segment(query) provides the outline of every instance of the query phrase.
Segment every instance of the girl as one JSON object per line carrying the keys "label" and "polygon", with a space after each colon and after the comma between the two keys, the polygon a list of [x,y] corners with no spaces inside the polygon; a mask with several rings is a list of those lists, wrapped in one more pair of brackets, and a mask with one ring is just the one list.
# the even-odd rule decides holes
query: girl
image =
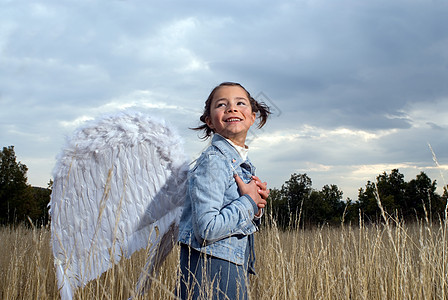
{"label": "girl", "polygon": [[247,133],[258,116],[260,129],[265,123],[271,111],[264,103],[258,103],[243,86],[237,83],[225,82],[214,88],[205,103],[204,114],[199,118],[204,124],[194,129],[204,131],[204,138],[212,137],[211,145],[202,153],[189,173],[188,187],[184,209],[180,222],[179,241],[181,246],[180,255],[181,278],[180,287],[180,296],[183,300],[188,297],[194,299],[247,299],[247,272],[254,273],[253,266],[255,260],[253,238],[252,234],[258,230],[256,225],[264,207],[269,193],[266,183],[262,183],[254,174],[255,169],[247,157],[248,148],[245,144]]}

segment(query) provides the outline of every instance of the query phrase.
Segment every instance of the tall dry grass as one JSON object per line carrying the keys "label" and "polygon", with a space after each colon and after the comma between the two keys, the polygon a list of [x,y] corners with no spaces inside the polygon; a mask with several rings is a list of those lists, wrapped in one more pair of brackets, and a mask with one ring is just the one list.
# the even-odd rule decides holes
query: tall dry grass
{"label": "tall dry grass", "polygon": [[[442,222],[434,225],[426,221],[409,224],[388,218],[384,224],[367,226],[363,225],[355,227],[344,225],[338,228],[323,227],[318,229],[281,231],[273,223],[260,231],[256,236],[257,276],[251,276],[250,295],[252,299],[446,299],[448,294],[447,285],[448,276],[447,255],[447,225]],[[59,299],[49,243],[50,234],[47,228],[28,229],[24,227],[11,228],[4,227],[0,229],[0,299]],[[134,293],[134,289],[145,260],[145,252],[141,251],[128,260],[123,261],[111,270],[76,293],[76,299],[126,299]],[[175,299],[174,292],[177,282],[178,254],[179,249],[177,246],[167,259],[153,283],[150,291],[145,295],[144,299]]]}

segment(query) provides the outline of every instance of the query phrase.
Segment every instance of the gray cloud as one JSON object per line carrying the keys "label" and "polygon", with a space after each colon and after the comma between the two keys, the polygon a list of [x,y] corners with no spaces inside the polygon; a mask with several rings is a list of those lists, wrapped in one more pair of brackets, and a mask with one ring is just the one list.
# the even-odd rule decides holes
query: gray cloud
{"label": "gray cloud", "polygon": [[[403,166],[412,176],[422,170],[431,170],[432,162],[426,143],[432,143],[442,165],[448,160],[446,136],[448,125],[444,114],[448,97],[448,62],[447,5],[440,1],[377,1],[361,2],[353,0],[276,2],[232,1],[220,4],[206,1],[173,2],[116,1],[63,2],[49,1],[5,1],[0,12],[0,139],[4,146],[15,145],[18,156],[29,168],[29,178],[32,184],[43,185],[50,179],[51,162],[68,134],[82,121],[126,108],[163,116],[181,131],[186,140],[187,151],[194,157],[205,146],[197,138],[197,134],[186,128],[196,126],[206,97],[215,84],[228,80],[242,82],[254,95],[263,92],[280,113],[273,116],[264,129],[250,134],[251,155],[260,172],[271,185],[279,187],[294,172],[308,172],[317,185],[335,183],[347,189],[345,195],[353,197],[366,178],[374,179],[381,167]],[[282,136],[280,144],[275,141]]]}

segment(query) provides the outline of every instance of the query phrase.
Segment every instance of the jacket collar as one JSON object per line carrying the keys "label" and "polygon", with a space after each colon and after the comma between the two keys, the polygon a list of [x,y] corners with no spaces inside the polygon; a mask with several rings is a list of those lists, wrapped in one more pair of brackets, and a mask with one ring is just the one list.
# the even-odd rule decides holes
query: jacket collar
{"label": "jacket collar", "polygon": [[245,159],[247,160],[245,162],[237,151],[225,138],[218,134],[214,134],[212,140],[211,144],[220,150],[225,156],[229,161],[234,170],[239,166],[243,164],[243,163],[247,163],[250,167],[250,168],[254,170],[255,169],[253,165],[251,164],[249,159]]}

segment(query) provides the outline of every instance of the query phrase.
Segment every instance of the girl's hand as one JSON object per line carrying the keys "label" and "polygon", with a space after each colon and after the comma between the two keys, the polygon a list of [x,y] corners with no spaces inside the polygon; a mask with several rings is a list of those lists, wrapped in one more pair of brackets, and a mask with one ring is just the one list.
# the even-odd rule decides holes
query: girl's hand
{"label": "girl's hand", "polygon": [[261,188],[257,185],[256,180],[252,180],[247,184],[236,174],[235,173],[234,177],[239,189],[241,195],[242,195],[246,194],[250,196],[259,208],[264,208],[267,203],[265,199],[263,199],[260,192],[259,192]]}
{"label": "girl's hand", "polygon": [[271,190],[267,189],[267,183],[265,182],[261,182],[261,180],[256,176],[252,176],[252,178],[255,182],[256,184],[259,188],[259,193],[262,198],[262,199],[267,200],[267,199],[269,195],[270,191]]}

